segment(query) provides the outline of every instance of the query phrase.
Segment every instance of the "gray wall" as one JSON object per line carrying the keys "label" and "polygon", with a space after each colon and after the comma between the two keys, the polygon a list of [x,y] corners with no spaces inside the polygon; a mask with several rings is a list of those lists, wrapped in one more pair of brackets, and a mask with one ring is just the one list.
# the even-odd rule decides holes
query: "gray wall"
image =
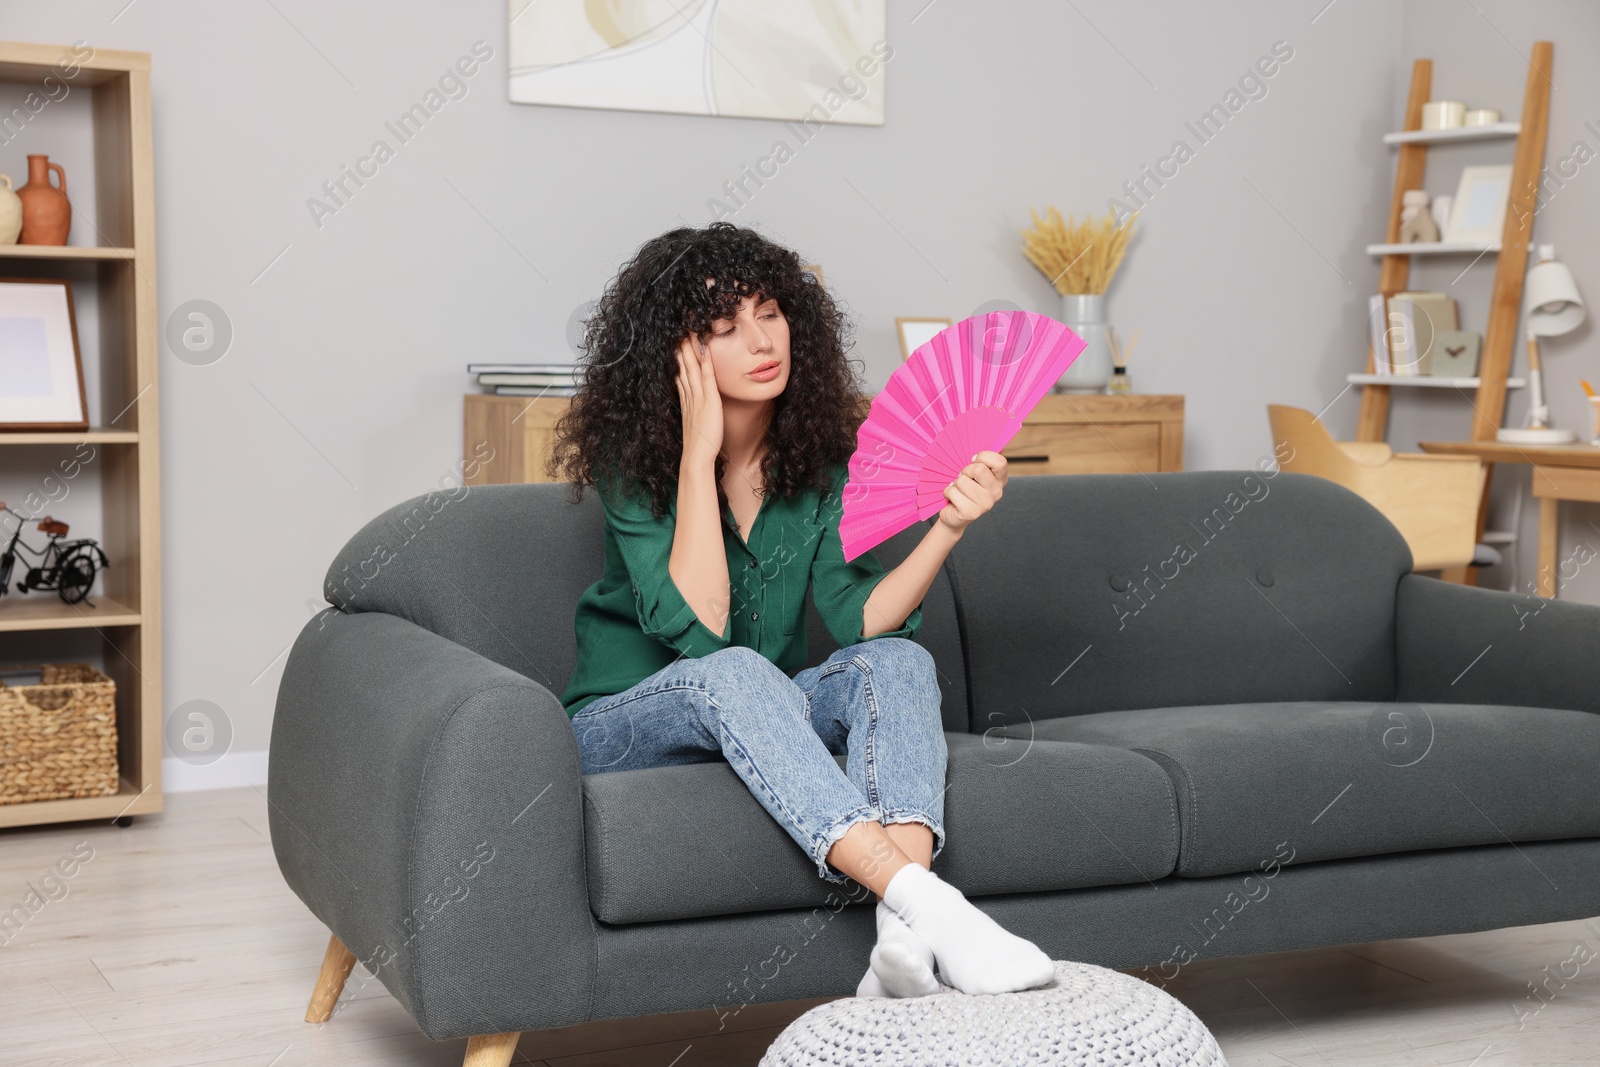
{"label": "gray wall", "polygon": [[[167,710],[193,699],[214,700],[234,722],[237,778],[265,746],[284,650],[321,601],[320,580],[336,549],[377,510],[449,482],[461,459],[461,402],[468,360],[566,359],[568,321],[642,241],[672,226],[709,222],[706,201],[784,132],[769,121],[514,105],[505,100],[505,4],[205,4],[192,0],[20,3],[0,3],[7,37],[153,52],[161,314],[204,298],[226,310],[235,338],[223,360],[195,367],[164,351],[162,400]],[[1279,401],[1321,410],[1340,437],[1351,435],[1359,399],[1343,382],[1364,356],[1364,304],[1378,271],[1361,248],[1381,235],[1394,162],[1380,135],[1397,125],[1411,52],[1440,56],[1438,85],[1516,111],[1524,63],[1476,14],[1435,35],[1443,6],[1362,0],[1209,3],[892,3],[885,126],[824,129],[734,216],[815,259],[855,317],[870,388],[879,388],[900,359],[891,326],[896,315],[964,316],[992,299],[1058,314],[1056,293],[1019,250],[1030,207],[1097,213],[1184,138],[1194,155],[1148,199],[1137,236],[1108,302],[1122,335],[1143,331],[1131,368],[1136,390],[1187,396],[1186,464],[1192,469],[1248,467],[1271,452],[1265,405]],[[482,72],[320,228],[306,204],[479,39],[495,50]],[[1479,4],[1518,43],[1541,34],[1558,39],[1555,146],[1573,138],[1590,74],[1575,62],[1596,26],[1579,4]],[[1280,40],[1293,52],[1206,144],[1187,129]],[[1395,409],[1396,443],[1437,417],[1440,437],[1464,434],[1459,404],[1400,400]],[[1595,203],[1587,175],[1548,215],[1574,235]],[[1582,360],[1582,340],[1550,355],[1563,381]],[[1561,244],[1582,279],[1600,279],[1575,237]],[[18,174],[24,147],[0,146],[0,168]],[[1572,422],[1570,396],[1558,392],[1558,415]]]}

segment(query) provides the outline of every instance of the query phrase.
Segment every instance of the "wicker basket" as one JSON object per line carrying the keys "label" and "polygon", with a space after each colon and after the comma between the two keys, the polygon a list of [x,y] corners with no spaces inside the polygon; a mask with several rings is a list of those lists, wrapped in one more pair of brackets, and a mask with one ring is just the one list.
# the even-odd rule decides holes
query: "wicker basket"
{"label": "wicker basket", "polygon": [[67,798],[112,795],[118,790],[118,746],[114,681],[86,663],[58,663],[6,670],[39,670],[41,684],[9,687],[0,678],[0,804]]}

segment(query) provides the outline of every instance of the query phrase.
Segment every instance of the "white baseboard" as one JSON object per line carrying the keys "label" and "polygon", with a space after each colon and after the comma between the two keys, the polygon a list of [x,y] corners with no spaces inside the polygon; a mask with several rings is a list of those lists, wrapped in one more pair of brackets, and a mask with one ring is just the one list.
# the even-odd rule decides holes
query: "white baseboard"
{"label": "white baseboard", "polygon": [[162,760],[163,792],[171,793],[263,785],[267,783],[268,752],[264,750],[230,752],[211,764],[194,765],[172,757],[167,757]]}

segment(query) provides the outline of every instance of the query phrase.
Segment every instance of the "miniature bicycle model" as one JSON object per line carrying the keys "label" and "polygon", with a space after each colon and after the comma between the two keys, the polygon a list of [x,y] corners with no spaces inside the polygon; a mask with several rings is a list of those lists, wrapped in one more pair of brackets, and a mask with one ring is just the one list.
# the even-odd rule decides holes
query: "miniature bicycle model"
{"label": "miniature bicycle model", "polygon": [[37,558],[38,566],[28,566],[24,577],[16,583],[19,592],[54,589],[65,603],[73,604],[84,601],[99,571],[109,565],[106,555],[95,540],[87,538],[70,541],[61,540],[69,533],[69,525],[45,515],[36,527],[50,537],[47,544],[41,551],[21,541],[21,532],[26,519],[0,501],[0,513],[8,513],[17,521],[11,540],[0,554],[0,597],[9,591],[13,570],[19,558],[19,550]]}

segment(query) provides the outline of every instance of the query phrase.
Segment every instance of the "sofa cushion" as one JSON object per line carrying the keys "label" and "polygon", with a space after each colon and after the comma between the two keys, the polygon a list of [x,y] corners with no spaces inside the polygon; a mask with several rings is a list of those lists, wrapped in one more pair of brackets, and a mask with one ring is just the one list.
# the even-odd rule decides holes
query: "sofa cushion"
{"label": "sofa cushion", "polygon": [[1243,872],[1292,857],[1296,863],[1427,849],[1600,836],[1600,792],[1593,787],[1600,756],[1600,715],[1578,711],[1503,705],[1378,702],[1275,702],[1129,710],[1059,718],[1003,728],[995,732],[1016,738],[1119,746],[1150,757],[1166,768],[1176,786],[1182,827],[1177,875],[1197,877]]}
{"label": "sofa cushion", "polygon": [[[395,505],[365,524],[342,548],[325,575],[325,596],[347,613],[382,612],[404,618],[526,676],[558,695],[563,693],[576,663],[575,606],[584,590],[602,575],[604,563],[604,513],[596,493],[589,491],[574,505],[569,482],[459,486],[449,493],[430,492]],[[964,663],[950,578],[941,568],[923,600],[923,625],[917,641],[933,656],[941,689],[945,729],[965,730],[970,720]],[[886,569],[893,569],[913,551],[934,521],[931,517],[902,531],[873,549]],[[807,604],[808,667],[822,663],[838,647],[809,596]]]}
{"label": "sofa cushion", "polygon": [[[1053,741],[1030,741],[947,732],[946,847],[935,859],[932,870],[971,896],[1153,882],[1171,873],[1177,856],[1178,828],[1174,789],[1165,771],[1145,757],[1122,748]],[[757,801],[726,761],[710,762],[586,775],[584,779],[586,852],[592,912],[604,922],[620,924],[827,905],[835,910],[848,900],[870,900],[870,893],[854,882],[834,883],[819,879],[814,862]]]}
{"label": "sofa cushion", "polygon": [[1396,698],[1395,587],[1413,562],[1406,540],[1375,507],[1343,486],[1308,474],[1224,470],[1138,474],[1041,475],[1011,478],[995,513],[969,527],[946,561],[958,594],[974,732],[1033,719],[1125,709],[1256,701],[1389,700]]}

